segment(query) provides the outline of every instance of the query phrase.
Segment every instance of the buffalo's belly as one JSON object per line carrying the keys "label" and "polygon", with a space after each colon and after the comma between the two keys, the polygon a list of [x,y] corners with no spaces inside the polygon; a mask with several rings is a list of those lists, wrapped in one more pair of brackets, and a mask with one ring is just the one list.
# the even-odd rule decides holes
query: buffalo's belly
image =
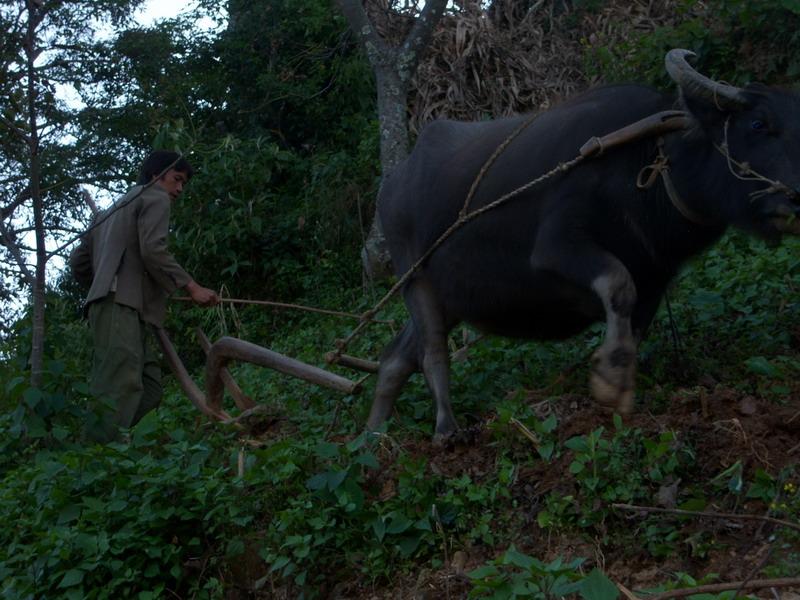
{"label": "buffalo's belly", "polygon": [[482,280],[478,285],[452,279],[439,289],[439,296],[449,321],[456,322],[464,321],[487,333],[509,337],[541,339],[564,339],[580,333],[591,324],[605,319],[602,303],[593,292],[570,283],[555,274],[544,272],[534,272],[514,278]]}

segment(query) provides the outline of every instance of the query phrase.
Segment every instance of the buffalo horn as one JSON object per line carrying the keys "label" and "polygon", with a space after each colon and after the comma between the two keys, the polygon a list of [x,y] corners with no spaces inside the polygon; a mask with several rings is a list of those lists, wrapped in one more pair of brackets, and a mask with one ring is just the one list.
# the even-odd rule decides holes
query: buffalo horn
{"label": "buffalo horn", "polygon": [[742,90],[739,88],[715,81],[699,73],[690,66],[686,60],[687,56],[697,56],[693,52],[683,49],[673,49],[666,54],[665,65],[667,72],[683,91],[686,95],[714,102],[718,107],[734,110],[742,108],[746,103]]}

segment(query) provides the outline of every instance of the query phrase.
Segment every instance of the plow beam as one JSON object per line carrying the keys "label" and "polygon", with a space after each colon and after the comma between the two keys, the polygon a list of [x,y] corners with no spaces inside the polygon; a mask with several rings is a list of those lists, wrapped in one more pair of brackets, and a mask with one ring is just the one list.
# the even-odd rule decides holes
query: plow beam
{"label": "plow beam", "polygon": [[270,368],[311,383],[350,395],[360,391],[360,384],[332,373],[249,342],[227,336],[221,338],[212,345],[208,353],[206,365],[206,403],[210,410],[220,413],[224,387],[221,371],[230,360],[238,360]]}

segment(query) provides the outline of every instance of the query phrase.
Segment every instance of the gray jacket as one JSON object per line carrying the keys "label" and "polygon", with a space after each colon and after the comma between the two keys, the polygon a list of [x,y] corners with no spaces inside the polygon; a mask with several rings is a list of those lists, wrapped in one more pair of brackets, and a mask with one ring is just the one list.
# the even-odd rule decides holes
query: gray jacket
{"label": "gray jacket", "polygon": [[163,188],[155,183],[146,187],[139,185],[133,187],[112,207],[98,214],[93,221],[93,227],[84,234],[78,247],[72,252],[69,262],[76,280],[89,289],[85,306],[110,294],[116,276],[115,302],[137,309],[144,321],[159,327],[163,325],[168,295],[193,280],[177,262],[168,250],[167,244],[171,199]]}

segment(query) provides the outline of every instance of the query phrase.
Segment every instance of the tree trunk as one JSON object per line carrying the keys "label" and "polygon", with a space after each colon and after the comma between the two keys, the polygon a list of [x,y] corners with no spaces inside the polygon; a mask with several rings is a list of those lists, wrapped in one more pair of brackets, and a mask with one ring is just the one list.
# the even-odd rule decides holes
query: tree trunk
{"label": "tree trunk", "polygon": [[[377,87],[379,124],[380,158],[382,169],[382,180],[386,178],[408,154],[409,141],[407,111],[408,81],[403,81],[399,73],[389,65],[381,65],[375,69]],[[391,274],[391,258],[385,240],[377,207],[361,255],[363,269],[370,278],[381,278]]]}
{"label": "tree trunk", "polygon": [[[376,76],[380,138],[380,153],[383,180],[407,156],[409,143],[407,105],[407,98],[411,79],[444,11],[448,0],[428,0],[403,43],[399,48],[389,47],[379,35],[364,10],[361,0],[337,0],[338,5],[365,52]],[[362,263],[367,274],[372,277],[381,276],[391,272],[390,258],[383,235],[377,211],[362,252]]]}
{"label": "tree trunk", "polygon": [[27,95],[29,130],[28,139],[30,162],[30,183],[29,188],[33,206],[34,223],[36,244],[36,264],[32,297],[31,377],[30,381],[31,387],[40,388],[42,383],[44,356],[46,295],[45,295],[47,255],[44,225],[43,204],[40,187],[41,167],[39,152],[39,140],[37,118],[37,83],[34,63],[37,55],[36,40],[36,30],[40,21],[37,13],[38,5],[32,0],[27,0],[28,19],[25,48],[27,63]]}

